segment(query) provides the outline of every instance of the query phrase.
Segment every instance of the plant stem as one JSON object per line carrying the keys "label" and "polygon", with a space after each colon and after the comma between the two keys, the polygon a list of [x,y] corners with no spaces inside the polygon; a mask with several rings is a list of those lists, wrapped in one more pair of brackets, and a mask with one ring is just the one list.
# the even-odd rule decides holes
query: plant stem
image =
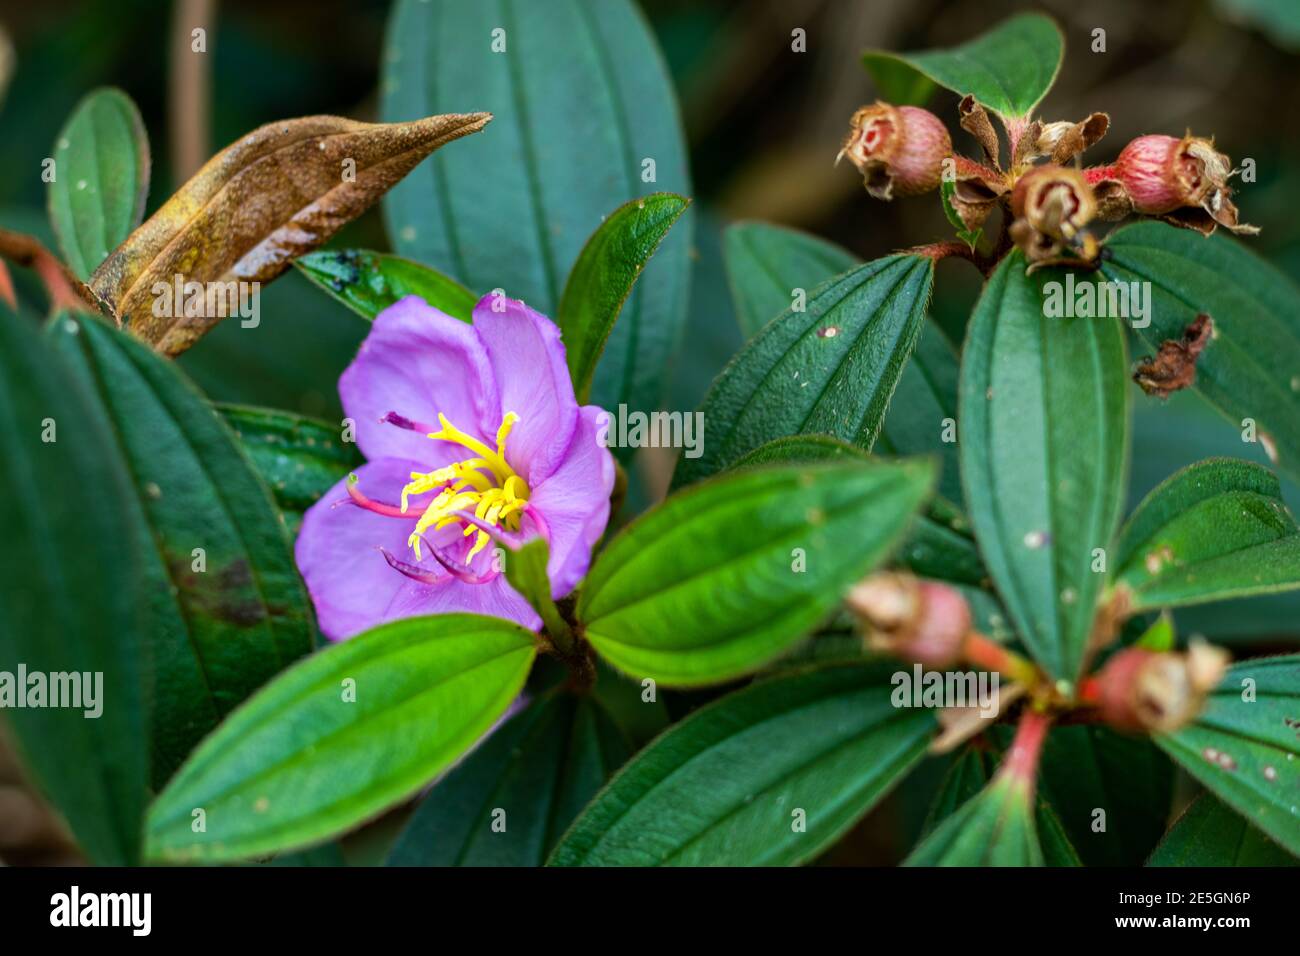
{"label": "plant stem", "polygon": [[994,671],[1028,687],[1036,684],[1040,676],[1037,667],[1029,660],[1011,651],[1002,645],[972,629],[966,638],[961,652],[967,662],[983,670]]}

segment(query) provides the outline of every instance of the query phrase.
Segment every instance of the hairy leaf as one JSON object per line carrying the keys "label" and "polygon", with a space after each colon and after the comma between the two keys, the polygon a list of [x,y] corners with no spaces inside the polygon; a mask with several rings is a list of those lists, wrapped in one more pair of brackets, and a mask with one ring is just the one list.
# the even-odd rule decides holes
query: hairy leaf
{"label": "hairy leaf", "polygon": [[[444,770],[495,722],[521,689],[535,654],[534,635],[512,623],[495,618],[457,614],[400,619],[324,649],[294,666],[242,705],[196,750],[152,806],[146,825],[146,853],[153,860],[218,862],[243,859],[317,843],[353,827],[412,794]],[[203,809],[206,829],[197,833],[191,826],[195,809]]]}
{"label": "hairy leaf", "polygon": [[1062,280],[1060,270],[1046,270],[1027,277],[1024,258],[1017,252],[1006,257],[990,279],[971,317],[963,360],[960,391],[961,463],[969,513],[987,568],[1029,650],[1052,675],[1071,681],[1080,667],[1104,579],[1097,549],[1109,550],[1119,519],[1126,483],[1129,421],[1123,334],[1116,320],[1047,317],[1043,301],[1043,283]]}
{"label": "hairy leaf", "polygon": [[1300,860],[1285,851],[1259,830],[1212,795],[1204,792],[1194,800],[1174,823],[1146,863],[1153,867],[1225,867],[1248,866],[1291,867],[1300,866]]}
{"label": "hairy leaf", "polygon": [[314,628],[310,604],[290,553],[289,542],[272,499],[220,418],[177,368],[131,337],[90,316],[80,315],[55,323],[50,330],[57,347],[76,369],[80,379],[99,399],[112,425],[107,434],[128,466],[134,488],[128,507],[149,530],[138,586],[149,596],[153,618],[150,639],[156,676],[151,715],[154,783],[160,786],[204,735],[256,688],[312,647]]}
{"label": "hairy leaf", "polygon": [[99,88],[82,99],[62,129],[53,152],[55,178],[48,185],[49,214],[67,263],[83,282],[142,220],[149,185],[150,151],[146,133],[137,107],[125,93],[115,88]]}
{"label": "hairy leaf", "polygon": [[453,279],[429,267],[395,255],[354,249],[316,251],[294,260],[294,265],[315,284],[362,317],[371,320],[382,310],[408,295],[418,295],[428,304],[453,317],[469,322],[478,297]]}
{"label": "hairy leaf", "polygon": [[835,607],[848,587],[888,555],[929,493],[934,469],[926,462],[882,463],[841,462],[755,469],[722,476],[672,496],[623,530],[596,559],[583,588],[577,610],[588,640],[605,659],[632,677],[683,686],[721,682],[753,671],[799,641]]}
{"label": "hairy leaf", "polygon": [[889,664],[830,664],[768,679],[709,704],[675,725],[638,754],[591,803],[562,840],[549,861],[552,866],[791,865],[814,858],[882,798],[921,758],[937,727],[932,711],[892,706]]}
{"label": "hairy leaf", "polygon": [[1300,588],[1300,530],[1284,501],[1278,479],[1263,466],[1235,459],[1210,459],[1190,466],[1175,474],[1147,496],[1125,525],[1117,552],[1117,585],[1130,591],[1133,610],[1182,605]]}

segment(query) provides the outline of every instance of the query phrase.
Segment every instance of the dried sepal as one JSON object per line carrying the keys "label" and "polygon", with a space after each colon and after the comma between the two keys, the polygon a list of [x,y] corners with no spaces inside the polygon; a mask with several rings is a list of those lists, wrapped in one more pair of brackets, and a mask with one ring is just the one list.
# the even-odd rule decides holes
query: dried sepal
{"label": "dried sepal", "polygon": [[1110,122],[1108,113],[1095,112],[1079,122],[1059,121],[1046,124],[1041,127],[1034,145],[1034,156],[1048,156],[1049,162],[1060,165],[1067,163],[1097,143],[1107,132]]}
{"label": "dried sepal", "polygon": [[973,96],[967,94],[960,102],[958,108],[961,128],[975,137],[989,163],[994,167],[999,167],[999,142],[997,134],[984,107],[977,102]]}
{"label": "dried sepal", "polygon": [[950,198],[954,210],[967,231],[973,231],[981,227],[993,210],[1010,189],[1006,176],[1002,172],[961,156],[953,156],[954,189]]}

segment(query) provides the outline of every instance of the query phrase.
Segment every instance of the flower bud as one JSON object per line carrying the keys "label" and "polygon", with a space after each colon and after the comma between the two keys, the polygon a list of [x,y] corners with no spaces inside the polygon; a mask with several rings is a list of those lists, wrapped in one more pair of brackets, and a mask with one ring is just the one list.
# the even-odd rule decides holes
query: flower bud
{"label": "flower bud", "polygon": [[1206,696],[1221,680],[1227,665],[1227,652],[1202,642],[1193,642],[1186,653],[1166,653],[1137,648],[1131,648],[1118,652],[1109,660],[1099,676],[1098,706],[1103,720],[1112,727],[1131,732],[1169,733],[1191,722],[1201,710]]}
{"label": "flower bud", "polygon": [[862,174],[867,191],[875,198],[886,200],[923,193],[936,188],[940,182],[943,160],[952,154],[951,140],[947,130],[939,119],[927,110],[910,106],[896,107],[879,101],[871,106],[865,106],[856,111],[851,119],[851,128],[839,156],[848,158]]}
{"label": "flower bud", "polygon": [[1256,228],[1238,223],[1238,213],[1230,198],[1232,191],[1228,184],[1232,171],[1231,159],[1214,149],[1213,141],[1189,135],[1181,139],[1163,135],[1146,135],[1133,140],[1122,151],[1115,164],[1116,175],[1123,184],[1137,212],[1150,215],[1164,215],[1177,224],[1197,229],[1208,234],[1219,224],[1237,232],[1258,232]]}
{"label": "flower bud", "polygon": [[941,583],[918,579],[906,574],[882,573],[867,578],[852,589],[847,598],[848,607],[859,617],[868,632],[868,646],[932,668],[945,668],[960,659],[964,643],[971,628],[971,615],[966,600],[956,589]]}

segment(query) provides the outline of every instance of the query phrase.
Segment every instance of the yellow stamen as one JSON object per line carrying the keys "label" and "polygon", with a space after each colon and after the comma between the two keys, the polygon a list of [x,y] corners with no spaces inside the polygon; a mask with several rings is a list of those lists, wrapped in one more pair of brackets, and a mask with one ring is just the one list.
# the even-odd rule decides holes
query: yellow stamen
{"label": "yellow stamen", "polygon": [[530,496],[530,489],[522,477],[513,470],[506,458],[506,443],[514,424],[521,420],[515,412],[507,412],[496,434],[496,450],[489,448],[485,443],[458,429],[442,413],[438,415],[440,430],[429,434],[430,438],[459,444],[475,455],[427,473],[411,472],[411,480],[401,490],[401,509],[407,511],[410,497],[442,489],[425,508],[408,540],[418,561],[421,557],[421,536],[429,529],[439,530],[457,522],[464,522],[464,537],[478,536],[465,558],[466,564],[490,542],[489,534],[452,512],[468,511],[487,524],[514,532],[519,530],[521,516]]}

